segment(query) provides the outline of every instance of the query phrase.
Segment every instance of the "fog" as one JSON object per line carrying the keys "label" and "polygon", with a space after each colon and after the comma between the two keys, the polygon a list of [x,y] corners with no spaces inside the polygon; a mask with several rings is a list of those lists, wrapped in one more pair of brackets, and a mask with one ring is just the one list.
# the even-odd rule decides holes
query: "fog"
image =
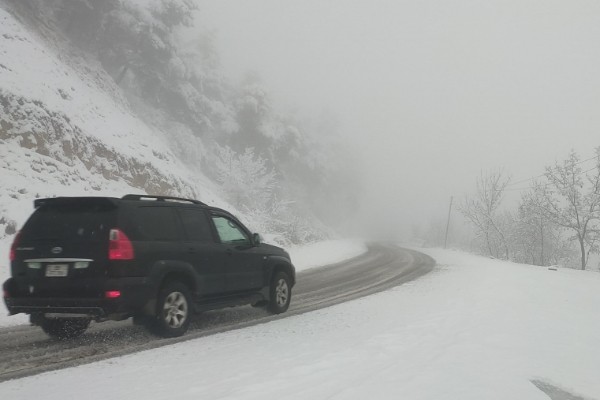
{"label": "fog", "polygon": [[258,72],[279,106],[308,116],[328,110],[340,121],[339,131],[360,153],[355,165],[363,172],[366,188],[361,195],[364,214],[402,228],[446,214],[450,195],[459,199],[474,188],[475,178],[483,171],[502,168],[517,181],[542,174],[545,166],[566,157],[572,148],[584,159],[593,156],[593,149],[600,145],[600,23],[600,3],[593,1],[518,0],[512,1],[429,0],[425,1],[275,0],[204,0],[200,2],[201,24],[214,29],[221,61],[229,76],[240,78],[249,71]]}

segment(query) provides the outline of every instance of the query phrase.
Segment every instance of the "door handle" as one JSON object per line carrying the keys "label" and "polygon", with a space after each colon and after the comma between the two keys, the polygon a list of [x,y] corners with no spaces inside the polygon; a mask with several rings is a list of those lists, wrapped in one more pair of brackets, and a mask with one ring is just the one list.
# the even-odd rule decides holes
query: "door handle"
{"label": "door handle", "polygon": [[233,250],[229,248],[226,250],[226,253],[231,256],[233,254]]}

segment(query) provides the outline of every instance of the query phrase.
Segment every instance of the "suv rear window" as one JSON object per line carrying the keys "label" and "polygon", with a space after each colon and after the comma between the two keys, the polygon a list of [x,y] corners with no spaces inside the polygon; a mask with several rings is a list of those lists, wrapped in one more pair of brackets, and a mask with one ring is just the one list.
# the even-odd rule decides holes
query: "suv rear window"
{"label": "suv rear window", "polygon": [[108,239],[110,228],[115,224],[116,216],[116,209],[103,204],[93,203],[70,203],[46,205],[41,207],[35,211],[22,229],[22,237],[26,240],[98,241]]}

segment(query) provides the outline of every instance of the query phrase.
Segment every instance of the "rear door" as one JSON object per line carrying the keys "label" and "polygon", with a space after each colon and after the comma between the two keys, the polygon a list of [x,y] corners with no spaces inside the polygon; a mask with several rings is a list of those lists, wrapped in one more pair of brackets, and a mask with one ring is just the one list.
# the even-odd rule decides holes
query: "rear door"
{"label": "rear door", "polygon": [[211,217],[219,239],[221,251],[226,254],[225,261],[225,266],[227,273],[227,278],[226,287],[228,292],[239,292],[260,289],[263,285],[263,256],[257,247],[253,245],[250,234],[245,228],[234,219],[225,214],[214,213]]}
{"label": "rear door", "polygon": [[101,279],[105,276],[107,263],[109,230],[114,226],[117,216],[117,207],[114,201],[104,198],[58,198],[50,199],[36,210],[26,223],[21,231],[15,257],[11,265],[12,275],[28,285],[30,295],[44,297],[93,297],[101,295]]}
{"label": "rear door", "polygon": [[127,210],[131,215],[125,228],[125,232],[132,241],[135,251],[135,263],[131,263],[126,269],[116,265],[113,272],[116,275],[123,272],[131,276],[145,276],[154,268],[158,268],[169,263],[180,261],[184,262],[183,257],[184,251],[183,240],[184,236],[175,210],[171,205],[157,204],[148,204],[136,205]]}
{"label": "rear door", "polygon": [[220,294],[226,291],[226,265],[227,255],[215,240],[208,216],[205,210],[197,207],[183,208],[177,209],[183,225],[186,236],[185,243],[185,251],[190,262],[193,266],[199,278],[200,286],[200,295],[205,296],[211,296],[216,294]]}

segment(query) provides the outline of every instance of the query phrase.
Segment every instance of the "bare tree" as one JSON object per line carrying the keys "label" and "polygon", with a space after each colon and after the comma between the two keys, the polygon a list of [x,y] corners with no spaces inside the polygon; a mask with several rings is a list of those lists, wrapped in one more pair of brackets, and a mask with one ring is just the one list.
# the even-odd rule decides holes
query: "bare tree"
{"label": "bare tree", "polygon": [[505,189],[509,181],[502,171],[496,171],[485,174],[481,174],[477,180],[476,185],[476,193],[474,197],[466,198],[459,210],[475,228],[477,236],[481,239],[489,255],[499,257],[500,252],[503,251],[503,258],[509,259],[510,253],[508,242],[503,221],[507,214],[501,214],[500,209]]}
{"label": "bare tree", "polygon": [[547,183],[538,188],[541,198],[541,202],[539,206],[541,214],[558,225],[573,233],[570,239],[576,241],[579,246],[581,262],[581,269],[585,271],[588,261],[590,252],[598,251],[600,212],[600,146],[596,150],[597,157],[595,167],[583,172],[581,165],[582,163],[576,153],[572,151],[568,158],[562,162],[546,168],[545,176]]}

